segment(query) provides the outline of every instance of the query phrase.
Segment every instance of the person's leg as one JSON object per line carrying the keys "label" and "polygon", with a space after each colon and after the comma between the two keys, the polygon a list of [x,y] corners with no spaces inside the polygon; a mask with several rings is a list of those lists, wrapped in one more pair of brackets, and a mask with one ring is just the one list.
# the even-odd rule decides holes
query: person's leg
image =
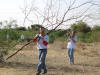
{"label": "person's leg", "polygon": [[47,52],[47,50],[41,50],[41,52],[42,52],[40,57],[40,61],[38,65],[38,70],[36,71],[41,72],[42,67],[44,70],[45,71],[47,71],[45,63],[45,59]]}
{"label": "person's leg", "polygon": [[40,60],[42,52],[40,49],[38,52],[38,56],[39,60]]}
{"label": "person's leg", "polygon": [[68,52],[69,62],[71,62],[71,49],[69,47]]}
{"label": "person's leg", "polygon": [[44,61],[42,69],[43,69],[45,74],[47,71],[46,65]]}
{"label": "person's leg", "polygon": [[74,49],[71,49],[71,56],[70,54],[71,58],[70,56],[71,60],[71,64],[74,64]]}
{"label": "person's leg", "polygon": [[44,56],[43,61],[43,67],[42,68],[44,69],[44,73],[48,72],[47,71],[46,65],[45,62],[47,51],[47,49],[45,49],[43,53],[43,58]]}
{"label": "person's leg", "polygon": [[42,53],[42,49],[41,51],[40,48],[38,52],[39,62],[37,70],[38,73],[41,73],[40,65],[41,67],[40,61]]}
{"label": "person's leg", "polygon": [[68,55],[70,59],[70,49],[68,49]]}

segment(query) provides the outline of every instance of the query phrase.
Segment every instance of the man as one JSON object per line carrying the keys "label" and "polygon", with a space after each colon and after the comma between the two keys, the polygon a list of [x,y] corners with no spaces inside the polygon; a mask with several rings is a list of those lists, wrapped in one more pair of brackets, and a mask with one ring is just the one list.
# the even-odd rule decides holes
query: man
{"label": "man", "polygon": [[74,52],[75,44],[77,40],[77,38],[75,34],[75,31],[72,31],[72,33],[68,33],[67,35],[68,41],[67,39],[68,45],[67,43],[68,54],[70,62],[70,64],[74,64]]}
{"label": "man", "polygon": [[42,68],[44,70],[44,74],[47,73],[47,68],[46,67],[45,60],[47,52],[47,48],[49,48],[47,46],[49,41],[49,37],[50,36],[46,35],[45,36],[44,29],[42,26],[40,29],[40,34],[37,34],[35,37],[34,43],[35,42],[37,42],[37,46],[39,53],[39,62],[36,75],[40,75]]}

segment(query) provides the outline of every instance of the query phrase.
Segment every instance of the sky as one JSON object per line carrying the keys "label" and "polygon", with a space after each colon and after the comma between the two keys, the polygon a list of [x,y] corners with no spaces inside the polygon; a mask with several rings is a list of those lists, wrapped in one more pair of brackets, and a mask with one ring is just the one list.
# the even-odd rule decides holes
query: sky
{"label": "sky", "polygon": [[[31,4],[32,6],[31,2],[32,4],[32,0],[0,0],[0,21],[3,21],[8,20],[8,21],[12,19],[17,20],[18,25],[23,26],[24,19],[25,16],[24,15],[22,11],[25,6],[30,7]],[[32,5],[34,5],[34,7],[39,7],[41,9],[44,7],[46,2],[50,0],[37,0],[33,3],[36,3]],[[94,9],[89,12],[100,12],[99,10],[100,10],[97,6],[95,6],[92,8],[90,9]],[[87,19],[85,20],[90,24],[94,24],[99,23],[100,24],[98,20],[96,20],[93,22],[91,22],[91,19],[88,19],[88,22]],[[31,20],[34,20],[34,23],[38,23],[37,18],[36,20],[36,16],[30,15],[29,18],[30,16]],[[25,21],[25,25],[24,26],[28,27],[26,26],[30,26],[30,24],[33,24],[28,21]],[[76,5],[81,4],[79,3],[83,3],[81,2],[86,0],[75,0],[77,1]],[[96,3],[100,2],[99,0],[94,0],[97,1]],[[81,11],[83,8],[80,10]]]}
{"label": "sky", "polygon": [[23,0],[0,0],[0,21],[8,20],[11,19],[15,19],[19,21],[20,23],[23,18],[24,17],[21,10],[21,5],[23,5]]}

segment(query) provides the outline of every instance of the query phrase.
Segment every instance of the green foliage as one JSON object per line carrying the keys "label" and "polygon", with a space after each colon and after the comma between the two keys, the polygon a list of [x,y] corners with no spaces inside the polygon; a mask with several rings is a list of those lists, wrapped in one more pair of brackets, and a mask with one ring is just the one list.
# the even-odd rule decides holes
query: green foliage
{"label": "green foliage", "polygon": [[92,33],[90,32],[86,33],[81,32],[77,33],[78,39],[80,42],[85,42],[89,43],[93,42]]}
{"label": "green foliage", "polygon": [[86,33],[79,32],[77,33],[78,39],[80,42],[85,42],[89,43],[94,42],[100,42],[100,37],[99,39],[100,35],[100,31],[96,32],[98,31],[94,32],[90,32]]}
{"label": "green foliage", "polygon": [[6,40],[6,36],[7,32],[6,30],[0,30],[0,41],[5,41]]}
{"label": "green foliage", "polygon": [[81,21],[79,21],[79,22],[71,25],[71,29],[75,30],[77,32],[78,40],[82,42],[89,42],[87,43],[95,42],[99,42],[100,41],[99,36],[100,38],[100,26],[95,25],[97,26],[95,26],[91,29],[85,22]]}
{"label": "green foliage", "polygon": [[59,32],[59,30],[54,33],[59,37],[64,36],[67,31],[65,30],[60,30]]}
{"label": "green foliage", "polygon": [[100,42],[100,31],[92,31],[91,37],[92,35],[93,42]]}
{"label": "green foliage", "polygon": [[50,34],[49,35],[49,39],[50,37],[49,43],[54,43],[55,37],[53,33],[52,33]]}
{"label": "green foliage", "polygon": [[40,26],[39,24],[33,24],[35,25],[31,25],[31,28],[34,30],[38,30]]}
{"label": "green foliage", "polygon": [[74,31],[86,33],[91,31],[91,29],[85,22],[81,21],[79,21],[79,22],[71,25],[71,29],[76,30]]}
{"label": "green foliage", "polygon": [[96,25],[92,28],[92,31],[100,31],[100,26]]}
{"label": "green foliage", "polygon": [[16,30],[21,31],[26,31],[26,28],[24,27],[17,27]]}
{"label": "green foliage", "polygon": [[66,41],[67,43],[67,37],[65,36],[61,37],[60,37],[56,40],[64,42]]}
{"label": "green foliage", "polygon": [[[13,23],[13,25],[16,25],[15,22],[12,22],[8,23],[7,21],[8,26],[9,24],[8,28],[0,29],[0,48],[3,48],[0,50],[1,52],[0,57],[2,60],[3,55],[7,55],[8,52],[11,46],[16,43],[20,41],[20,39],[21,41],[20,36],[23,34],[27,40],[27,38],[33,39],[36,34],[39,33],[39,29],[36,28],[40,25],[35,24],[37,25],[35,25],[32,25],[31,28],[26,29],[25,27],[17,27],[11,28]],[[85,22],[79,21],[80,22],[71,25],[71,29],[75,30],[77,32],[76,36],[77,34],[78,41],[83,42],[91,43],[92,42],[100,42],[100,37],[99,39],[100,35],[100,26],[95,26],[94,29],[93,27],[91,31],[91,29]],[[66,30],[56,30],[53,32],[49,34],[49,39],[50,37],[49,43],[54,43],[55,40],[59,41],[58,40],[63,42],[66,41],[67,37],[65,36],[66,32],[67,34],[69,30],[68,29]],[[7,35],[9,35],[9,37],[7,40]],[[6,50],[1,50],[4,48],[6,48]],[[47,32],[48,32],[47,28],[46,31]],[[35,30],[34,27],[34,26],[35,26]],[[1,24],[3,24],[2,22]]]}
{"label": "green foliage", "polygon": [[49,42],[50,43],[54,43],[54,41],[58,38],[59,38],[63,41],[65,38],[65,36],[63,35],[65,35],[67,31],[65,30],[57,30],[54,32],[49,34],[50,39]]}

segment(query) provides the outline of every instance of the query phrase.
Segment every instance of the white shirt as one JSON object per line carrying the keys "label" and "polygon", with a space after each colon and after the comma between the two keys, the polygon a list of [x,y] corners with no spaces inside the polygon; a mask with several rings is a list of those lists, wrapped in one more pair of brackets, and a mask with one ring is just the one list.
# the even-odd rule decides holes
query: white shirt
{"label": "white shirt", "polygon": [[[37,48],[40,49],[47,49],[49,47],[43,44],[43,40],[41,38],[42,36],[40,34],[38,39],[37,37]],[[49,37],[50,36],[46,35],[43,37],[46,42],[49,42]]]}
{"label": "white shirt", "polygon": [[75,44],[72,40],[72,39],[76,41],[77,41],[77,36],[75,36],[71,39],[67,39],[69,40],[67,46],[67,48],[71,48],[71,49],[75,48]]}

